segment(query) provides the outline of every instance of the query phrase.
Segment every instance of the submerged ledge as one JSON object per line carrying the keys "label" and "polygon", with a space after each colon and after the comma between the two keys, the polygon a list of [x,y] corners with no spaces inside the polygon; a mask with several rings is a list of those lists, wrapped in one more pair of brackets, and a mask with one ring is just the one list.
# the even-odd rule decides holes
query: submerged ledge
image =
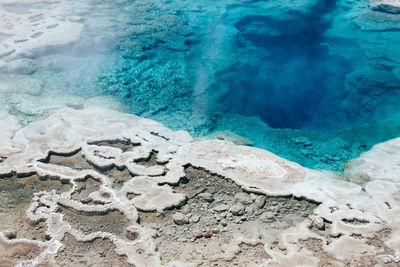
{"label": "submerged ledge", "polygon": [[[247,1],[237,0],[188,2],[179,0],[167,1],[109,1],[83,0],[78,2],[65,0],[2,0],[0,6],[0,92],[0,109],[17,116],[25,124],[45,118],[55,110],[64,107],[82,108],[95,104],[153,119],[174,130],[185,129],[195,137],[209,136],[226,139],[234,138],[242,144],[252,144],[309,168],[318,169],[340,170],[343,163],[358,156],[376,144],[399,136],[400,123],[398,110],[400,79],[400,55],[396,52],[399,45],[400,18],[398,12],[398,0],[324,1],[307,0],[295,1]],[[230,132],[245,138],[233,136]]]}
{"label": "submerged ledge", "polygon": [[[175,132],[154,121],[136,116],[96,107],[81,110],[61,109],[46,119],[21,127],[14,116],[4,113],[0,117],[0,173],[1,181],[35,175],[44,181],[52,180],[71,185],[60,191],[36,191],[22,219],[33,225],[44,222],[46,226],[46,238],[42,240],[19,239],[19,229],[0,232],[0,263],[7,266],[48,265],[76,266],[81,265],[189,266],[218,264],[225,267],[234,264],[249,266],[341,266],[398,264],[400,251],[399,202],[400,180],[398,162],[400,158],[400,139],[394,139],[377,145],[357,159],[346,164],[344,174],[308,169],[261,149],[239,145],[219,140],[194,141],[188,133],[183,131]],[[174,245],[182,253],[174,254]],[[8,212],[14,205],[3,207]],[[169,238],[173,239],[169,245],[164,244]],[[24,226],[23,232],[29,231],[29,226]],[[73,258],[71,262],[65,260],[69,257]]]}

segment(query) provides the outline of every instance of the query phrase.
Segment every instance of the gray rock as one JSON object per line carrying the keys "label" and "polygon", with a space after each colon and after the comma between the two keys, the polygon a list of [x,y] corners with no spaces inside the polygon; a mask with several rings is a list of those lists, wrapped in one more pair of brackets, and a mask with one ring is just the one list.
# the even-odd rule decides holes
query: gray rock
{"label": "gray rock", "polygon": [[212,229],[212,233],[217,234],[221,231],[217,228],[213,228],[215,229]]}
{"label": "gray rock", "polygon": [[263,208],[266,202],[266,198],[264,196],[260,196],[254,201],[256,202],[254,202],[257,207],[261,209],[262,208]]}
{"label": "gray rock", "polygon": [[245,209],[245,213],[246,213],[250,216],[254,214],[256,210],[256,206],[254,205],[249,205],[251,206],[247,206]]}
{"label": "gray rock", "polygon": [[195,238],[201,238],[203,236],[201,232],[194,232],[193,234]]}
{"label": "gray rock", "polygon": [[219,205],[215,207],[214,206],[214,210],[218,212],[222,212],[228,210],[229,208],[230,207],[224,204],[221,204]]}
{"label": "gray rock", "polygon": [[239,202],[245,205],[248,205],[253,203],[253,201],[250,195],[245,193],[239,193],[235,194],[235,199]]}
{"label": "gray rock", "polygon": [[178,212],[176,212],[172,217],[175,223],[178,225],[188,224],[189,223],[189,219],[185,214]]}
{"label": "gray rock", "polygon": [[191,212],[191,208],[187,205],[182,208],[182,213],[187,215],[188,214]]}
{"label": "gray rock", "polygon": [[274,214],[271,212],[263,212],[265,213],[261,214],[260,219],[261,221],[266,222],[270,222],[274,220],[275,218]]}
{"label": "gray rock", "polygon": [[199,222],[200,218],[198,215],[194,215],[190,218],[190,222],[192,223],[196,223]]}
{"label": "gray rock", "polygon": [[242,222],[242,220],[240,218],[236,218],[234,222],[237,224],[241,224]]}
{"label": "gray rock", "polygon": [[205,193],[200,193],[198,196],[200,199],[206,201],[210,203],[213,201],[214,201],[213,195],[207,192],[203,192]]}
{"label": "gray rock", "polygon": [[239,203],[232,206],[230,210],[232,214],[236,216],[240,216],[244,214],[245,210],[244,206],[241,204]]}
{"label": "gray rock", "polygon": [[221,221],[222,217],[217,214],[218,215],[214,215],[214,219],[218,222]]}

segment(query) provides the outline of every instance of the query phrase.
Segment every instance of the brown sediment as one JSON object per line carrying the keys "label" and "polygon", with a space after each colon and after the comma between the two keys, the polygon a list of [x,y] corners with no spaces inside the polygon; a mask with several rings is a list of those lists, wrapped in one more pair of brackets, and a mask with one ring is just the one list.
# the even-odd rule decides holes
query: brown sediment
{"label": "brown sediment", "polygon": [[[221,246],[230,242],[235,235],[240,234],[250,237],[253,230],[257,228],[266,244],[274,240],[280,232],[301,222],[314,211],[317,205],[305,200],[300,200],[289,197],[269,197],[262,195],[256,195],[245,192],[231,180],[194,167],[187,167],[186,175],[173,191],[185,194],[188,198],[187,202],[179,208],[158,213],[152,212],[139,212],[140,224],[152,228],[157,232],[155,240],[164,263],[177,259],[184,261],[193,261],[195,258],[207,266],[212,265],[213,261],[206,256],[220,253]],[[217,261],[220,266],[230,266],[239,262],[246,264],[242,261],[247,258],[247,264],[260,263],[269,257],[262,245],[249,245],[248,249],[243,249],[239,254],[228,260],[222,258]],[[240,202],[234,196],[244,195],[250,203],[243,205],[244,211],[239,211],[241,215],[232,215],[231,209]],[[178,211],[188,218],[189,222],[180,224],[174,223],[173,215]],[[255,251],[263,257],[254,259]],[[247,246],[243,244],[243,248]]]}
{"label": "brown sediment", "polygon": [[101,182],[91,177],[87,177],[83,179],[75,182],[77,182],[77,184],[78,188],[72,193],[71,198],[72,200],[76,200],[86,204],[94,204],[92,200],[88,198],[90,194],[94,192],[99,190],[101,185]]}
{"label": "brown sediment", "polygon": [[0,232],[7,231],[12,234],[8,236],[15,238],[24,238],[43,241],[46,240],[46,226],[44,222],[40,222],[36,224],[29,224],[26,217],[26,211],[30,204],[35,192],[56,190],[59,193],[70,190],[71,186],[68,184],[64,184],[57,180],[41,180],[36,174],[25,178],[18,178],[14,176],[7,178],[0,179],[0,209],[1,213],[0,220]]}
{"label": "brown sediment", "polygon": [[126,168],[120,168],[114,167],[110,169],[103,172],[104,176],[105,175],[111,180],[113,189],[120,189],[123,185],[124,183],[128,181],[134,177]]}
{"label": "brown sediment", "polygon": [[62,241],[63,244],[55,257],[56,263],[60,266],[70,267],[87,266],[95,266],[102,267],[119,266],[123,267],[128,266],[134,266],[127,262],[127,256],[123,255],[119,255],[115,252],[116,246],[108,239],[96,238],[90,241],[79,241],[69,234],[66,233]]}
{"label": "brown sediment", "polygon": [[84,234],[88,234],[98,232],[105,232],[113,234],[121,238],[126,239],[126,228],[130,223],[122,213],[118,211],[112,211],[104,212],[104,214],[100,214],[99,212],[91,214],[86,212],[80,211],[71,208],[59,207],[59,212],[63,214],[66,222],[70,223],[73,228],[83,232]]}
{"label": "brown sediment", "polygon": [[135,159],[135,163],[136,163],[143,166],[149,167],[159,165],[164,165],[157,162],[157,156],[158,152],[152,150],[148,158],[144,158],[136,160]]}
{"label": "brown sediment", "polygon": [[24,241],[19,241],[11,243],[6,242],[0,238],[0,266],[15,266],[17,262],[22,261],[31,260],[37,257],[46,247],[40,247],[36,244],[29,243]]}
{"label": "brown sediment", "polygon": [[299,243],[301,245],[307,249],[311,251],[312,251],[313,255],[317,256],[319,260],[319,266],[327,266],[325,267],[333,266],[337,266],[337,262],[335,262],[336,260],[333,255],[330,254],[323,250],[323,240],[315,238],[309,238],[305,240],[300,240]]}
{"label": "brown sediment", "polygon": [[[39,259],[44,265],[83,266],[91,265],[110,266],[124,266],[127,258],[117,253],[125,253],[130,261],[139,266],[160,266],[160,262],[166,264],[173,261],[186,265],[220,266],[269,264],[287,267],[296,261],[309,266],[320,265],[370,266],[381,264],[395,267],[398,228],[395,224],[399,189],[397,167],[391,165],[391,169],[370,167],[398,161],[398,141],[389,141],[378,153],[389,151],[385,161],[363,167],[362,171],[376,178],[362,186],[332,179],[335,174],[307,169],[262,150],[221,141],[193,141],[184,134],[165,130],[166,139],[152,137],[148,131],[163,131],[158,124],[153,130],[148,121],[96,108],[77,111],[70,109],[61,111],[50,118],[20,130],[14,139],[7,138],[11,152],[1,157],[0,206],[2,214],[4,236],[19,244],[32,245],[32,250],[22,249],[28,258],[14,259],[9,255],[0,258],[1,265],[13,265],[19,261],[36,257],[41,244],[51,247],[58,241],[64,242],[63,248],[55,254],[49,250]],[[134,137],[146,143],[137,150],[123,142],[98,141],[98,147],[86,146],[87,139],[95,140],[96,136],[123,139],[119,129],[122,124],[134,131],[143,131],[147,139],[138,136]],[[39,173],[43,176],[78,184],[73,194],[60,194],[72,187],[57,180],[41,180],[36,176],[20,178],[25,173]],[[35,215],[28,221],[38,221],[38,225],[18,227],[20,221],[33,198],[34,204],[27,215]],[[51,239],[43,243],[21,242],[20,237],[46,240],[44,222],[51,223]],[[105,167],[101,168],[88,163],[80,151],[90,152],[91,161]],[[42,193],[34,196],[34,192],[55,189],[57,193]],[[72,126],[75,136],[63,136]],[[361,163],[366,164],[377,156],[365,158]],[[48,151],[63,151],[59,154],[54,152],[45,160]],[[13,152],[16,147],[25,149],[20,152]],[[58,128],[47,127],[57,122]],[[69,231],[65,238],[62,229]],[[61,205],[56,214],[51,212]],[[82,241],[95,236],[92,241]],[[105,122],[100,129],[98,122]],[[129,124],[130,119],[139,121]],[[157,163],[158,158],[166,161]],[[95,149],[102,153],[92,153]],[[129,170],[137,175],[130,175]],[[71,167],[62,168],[56,165]]]}
{"label": "brown sediment", "polygon": [[[109,168],[99,168],[93,165],[86,160],[81,151],[68,155],[58,155],[51,152],[50,156],[43,162],[56,165],[69,167],[77,170],[88,169],[94,170],[109,177],[109,178],[113,184],[112,188],[117,189],[122,188],[123,184],[134,177],[125,167],[119,167],[113,166]],[[110,143],[103,141],[98,143],[96,142],[91,142],[94,144],[105,146]],[[136,146],[132,145],[128,148],[135,147]],[[120,147],[124,145],[122,144],[117,146]],[[150,155],[149,160],[152,159]],[[120,144],[118,143],[111,143],[114,144]],[[144,163],[148,161],[145,160]],[[85,180],[82,181],[85,182]]]}
{"label": "brown sediment", "polygon": [[53,153],[50,153],[49,157],[43,161],[46,163],[53,164],[53,165],[66,166],[75,169],[79,170],[86,169],[93,169],[93,166],[89,163],[86,160],[83,155],[81,151],[79,151],[69,155],[61,155]]}

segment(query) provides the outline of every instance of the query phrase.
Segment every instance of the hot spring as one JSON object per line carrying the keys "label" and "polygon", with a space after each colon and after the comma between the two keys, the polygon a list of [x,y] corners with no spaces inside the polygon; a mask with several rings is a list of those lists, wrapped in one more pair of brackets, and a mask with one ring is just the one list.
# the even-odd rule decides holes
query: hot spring
{"label": "hot spring", "polygon": [[[71,14],[70,21],[83,24],[83,37],[71,44],[55,46],[48,50],[39,50],[21,55],[35,62],[35,71],[24,73],[42,85],[44,94],[60,90],[86,99],[103,95],[112,95],[124,103],[126,111],[156,120],[175,130],[182,129],[199,138],[212,136],[262,148],[311,168],[340,170],[342,164],[380,142],[400,136],[399,100],[400,78],[400,63],[399,43],[400,15],[371,10],[366,0],[350,3],[344,0],[253,1],[234,0],[220,1],[186,1],[182,0],[160,1],[99,1],[72,2],[64,8]],[[5,4],[8,10],[21,14],[27,11],[23,4]],[[24,114],[10,107],[12,115],[32,117],[36,114]],[[6,76],[13,82],[20,82],[21,76]],[[12,101],[7,98],[2,102],[19,103],[14,97]],[[8,35],[0,35],[5,41]]]}

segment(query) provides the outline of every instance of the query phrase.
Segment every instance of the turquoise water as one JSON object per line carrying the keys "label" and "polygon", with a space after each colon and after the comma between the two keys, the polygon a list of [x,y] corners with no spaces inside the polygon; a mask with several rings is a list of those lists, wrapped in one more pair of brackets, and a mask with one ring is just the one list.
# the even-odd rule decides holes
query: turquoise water
{"label": "turquoise water", "polygon": [[118,96],[130,107],[132,113],[155,119],[174,129],[185,129],[195,136],[203,136],[218,131],[229,130],[250,140],[254,146],[263,148],[308,167],[340,170],[342,164],[377,143],[400,136],[399,102],[400,76],[400,15],[371,11],[367,1],[319,1],[313,0],[247,1],[243,0],[203,1],[172,0],[168,1],[125,1],[93,1],[91,8],[76,7],[77,14],[83,9],[91,11],[86,17],[86,29],[90,34],[68,52],[73,60],[68,61],[69,67],[55,73],[51,68],[38,73],[53,85],[52,80],[69,80],[61,85],[68,90],[86,97],[102,94]]}

